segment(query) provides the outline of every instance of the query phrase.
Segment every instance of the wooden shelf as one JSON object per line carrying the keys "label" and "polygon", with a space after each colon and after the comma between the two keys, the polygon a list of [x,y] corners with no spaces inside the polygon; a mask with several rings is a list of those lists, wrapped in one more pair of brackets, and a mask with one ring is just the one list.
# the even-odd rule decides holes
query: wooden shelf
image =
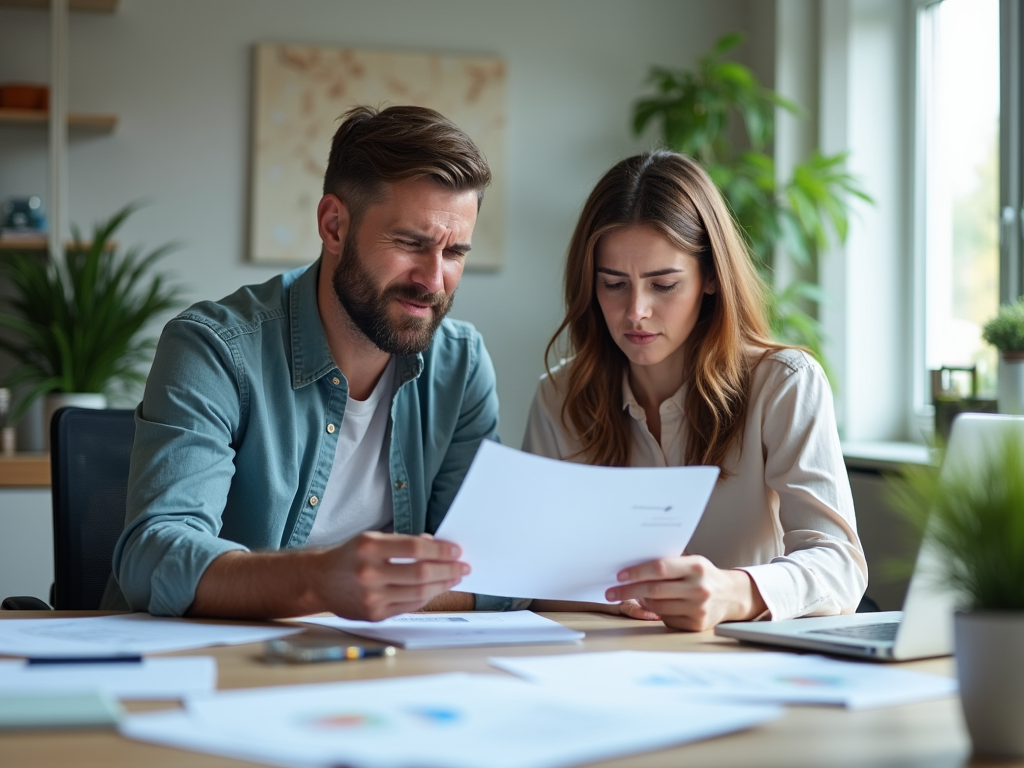
{"label": "wooden shelf", "polygon": [[45,453],[22,453],[11,456],[0,456],[0,487],[51,487],[50,455]]}
{"label": "wooden shelf", "polygon": [[[69,0],[70,11],[77,12],[105,13],[110,14],[117,11],[120,0]],[[50,6],[49,0],[0,0],[0,7],[29,9],[48,10]]]}
{"label": "wooden shelf", "polygon": [[48,239],[45,234],[31,237],[5,238],[0,234],[0,251],[45,251],[48,247]]}
{"label": "wooden shelf", "polygon": [[[112,132],[116,127],[118,120],[117,115],[73,113],[68,115],[68,124],[70,128],[87,130],[106,133]],[[48,112],[44,110],[37,110],[0,108],[0,124],[17,125],[47,125],[49,117]]]}

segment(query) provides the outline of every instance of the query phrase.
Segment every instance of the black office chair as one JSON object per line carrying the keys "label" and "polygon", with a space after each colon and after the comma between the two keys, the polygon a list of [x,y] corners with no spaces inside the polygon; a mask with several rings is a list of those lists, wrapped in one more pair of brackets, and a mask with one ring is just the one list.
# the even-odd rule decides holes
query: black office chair
{"label": "black office chair", "polygon": [[[128,476],[135,429],[133,411],[116,409],[100,410],[65,408],[55,413],[50,425],[55,579],[51,592],[51,603],[56,610],[98,610],[111,570],[113,549],[124,526]],[[42,610],[50,607],[35,597],[8,597],[0,607],[15,610]]]}

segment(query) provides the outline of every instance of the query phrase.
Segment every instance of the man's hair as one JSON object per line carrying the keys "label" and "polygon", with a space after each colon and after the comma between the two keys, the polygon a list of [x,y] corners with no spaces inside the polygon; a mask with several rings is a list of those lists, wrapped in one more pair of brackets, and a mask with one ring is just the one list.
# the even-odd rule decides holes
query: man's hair
{"label": "man's hair", "polygon": [[484,188],[490,183],[491,173],[486,161],[470,137],[440,113],[430,109],[414,106],[394,106],[379,110],[364,106],[357,106],[342,114],[342,123],[333,138],[323,189],[323,194],[335,194],[344,201],[354,222],[358,222],[367,206],[383,197],[385,184],[428,177],[441,186],[454,191],[476,190],[479,204],[482,200]]}

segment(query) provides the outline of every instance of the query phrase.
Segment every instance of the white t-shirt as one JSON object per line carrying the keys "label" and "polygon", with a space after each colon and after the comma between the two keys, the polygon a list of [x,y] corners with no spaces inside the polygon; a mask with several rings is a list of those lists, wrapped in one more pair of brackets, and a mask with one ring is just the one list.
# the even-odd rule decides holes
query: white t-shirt
{"label": "white t-shirt", "polygon": [[[830,386],[819,364],[799,350],[783,350],[767,355],[754,369],[749,383],[747,412],[743,430],[722,464],[733,476],[718,482],[686,552],[703,555],[720,568],[740,568],[750,573],[774,619],[854,612],[867,584],[867,567],[857,533],[853,501],[836,427]],[[655,440],[647,426],[646,415],[629,388],[628,375],[624,377],[622,407],[629,415],[632,466],[684,466],[688,427],[685,416],[685,387],[660,405],[661,441]],[[565,388],[555,384],[565,378],[566,365],[541,380],[531,411],[524,444],[525,451],[552,458],[584,462],[576,433],[561,422]]]}
{"label": "white t-shirt", "polygon": [[335,545],[366,531],[386,528],[393,523],[393,508],[390,482],[388,441],[386,433],[395,373],[395,362],[393,357],[370,395],[365,401],[348,400],[342,421],[338,428],[338,440],[331,472],[306,543],[309,548]]}

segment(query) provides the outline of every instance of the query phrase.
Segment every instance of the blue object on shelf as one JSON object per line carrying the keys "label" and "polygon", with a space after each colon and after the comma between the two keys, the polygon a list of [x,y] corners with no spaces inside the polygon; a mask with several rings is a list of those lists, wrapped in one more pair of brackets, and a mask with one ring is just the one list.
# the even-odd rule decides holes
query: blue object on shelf
{"label": "blue object on shelf", "polygon": [[46,219],[41,200],[38,196],[17,198],[10,198],[3,204],[3,216],[2,229],[41,232],[46,231]]}

